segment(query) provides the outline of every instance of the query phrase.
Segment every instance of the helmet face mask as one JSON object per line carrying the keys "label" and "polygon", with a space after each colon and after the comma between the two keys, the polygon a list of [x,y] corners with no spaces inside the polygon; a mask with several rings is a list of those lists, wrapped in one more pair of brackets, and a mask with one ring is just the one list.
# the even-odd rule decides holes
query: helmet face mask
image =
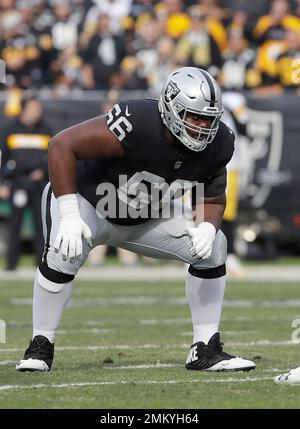
{"label": "helmet face mask", "polygon": [[[223,109],[220,89],[214,79],[206,71],[193,67],[184,67],[173,72],[168,78],[163,88],[159,102],[159,108],[164,123],[174,136],[175,135],[185,146],[194,151],[201,151],[205,149],[207,145],[211,143],[215,137],[218,130],[219,124]],[[208,126],[203,126],[197,125],[197,120],[191,121],[191,117],[202,119],[206,122]]]}

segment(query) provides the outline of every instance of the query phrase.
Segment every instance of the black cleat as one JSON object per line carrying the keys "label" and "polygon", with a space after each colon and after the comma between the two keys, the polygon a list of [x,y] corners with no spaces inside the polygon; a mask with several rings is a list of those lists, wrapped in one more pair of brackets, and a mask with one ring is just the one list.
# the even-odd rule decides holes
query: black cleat
{"label": "black cleat", "polygon": [[207,345],[202,342],[198,342],[192,345],[185,364],[187,370],[222,371],[248,371],[256,367],[255,363],[249,360],[242,359],[241,357],[230,355],[227,353],[223,352],[223,343],[220,342],[220,335],[217,331],[210,339]]}
{"label": "black cleat", "polygon": [[31,341],[28,348],[26,349],[23,360],[22,360],[16,364],[16,371],[39,371],[43,372],[50,371],[52,365],[54,354],[54,344],[50,343],[48,339],[42,335],[38,335]]}

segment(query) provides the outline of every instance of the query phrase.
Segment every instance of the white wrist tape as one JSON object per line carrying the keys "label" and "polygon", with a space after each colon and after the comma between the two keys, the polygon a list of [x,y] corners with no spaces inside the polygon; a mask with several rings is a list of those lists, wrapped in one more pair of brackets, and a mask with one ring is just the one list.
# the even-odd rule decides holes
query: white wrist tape
{"label": "white wrist tape", "polygon": [[75,194],[67,194],[56,198],[58,205],[59,210],[60,218],[81,218],[79,207],[78,203],[77,194],[73,193]]}

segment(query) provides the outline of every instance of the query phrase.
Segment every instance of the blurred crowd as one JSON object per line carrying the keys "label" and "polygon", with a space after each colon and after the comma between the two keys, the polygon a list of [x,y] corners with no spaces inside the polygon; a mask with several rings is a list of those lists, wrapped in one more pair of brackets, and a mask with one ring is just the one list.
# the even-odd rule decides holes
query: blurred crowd
{"label": "blurred crowd", "polygon": [[157,93],[166,76],[177,67],[184,65],[198,66],[207,70],[218,79],[223,88],[230,90],[252,90],[269,93],[277,93],[288,89],[299,93],[300,67],[300,0],[104,0],[0,0],[0,57],[5,61],[7,73],[6,88],[29,88],[48,89],[59,95],[67,93],[71,89],[100,90],[114,89],[119,90],[151,90]]}

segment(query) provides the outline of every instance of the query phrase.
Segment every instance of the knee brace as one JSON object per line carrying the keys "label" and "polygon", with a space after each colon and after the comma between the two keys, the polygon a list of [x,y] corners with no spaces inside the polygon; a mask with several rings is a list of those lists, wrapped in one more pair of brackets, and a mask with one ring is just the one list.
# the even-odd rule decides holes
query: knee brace
{"label": "knee brace", "polygon": [[46,290],[50,292],[57,293],[61,290],[66,283],[70,283],[74,278],[76,276],[62,273],[52,269],[48,266],[46,261],[42,261],[39,266],[38,281],[41,286]]}
{"label": "knee brace", "polygon": [[222,277],[226,275],[226,267],[224,263],[223,265],[216,267],[212,268],[202,269],[196,268],[191,265],[189,267],[188,272],[192,275],[196,277],[206,279],[210,279]]}
{"label": "knee brace", "polygon": [[227,241],[225,236],[223,232],[219,230],[214,241],[212,255],[205,261],[201,264],[203,268],[197,268],[194,266],[190,265],[188,272],[196,277],[208,279],[213,278],[218,278],[226,275],[226,268],[225,264],[227,256]]}

